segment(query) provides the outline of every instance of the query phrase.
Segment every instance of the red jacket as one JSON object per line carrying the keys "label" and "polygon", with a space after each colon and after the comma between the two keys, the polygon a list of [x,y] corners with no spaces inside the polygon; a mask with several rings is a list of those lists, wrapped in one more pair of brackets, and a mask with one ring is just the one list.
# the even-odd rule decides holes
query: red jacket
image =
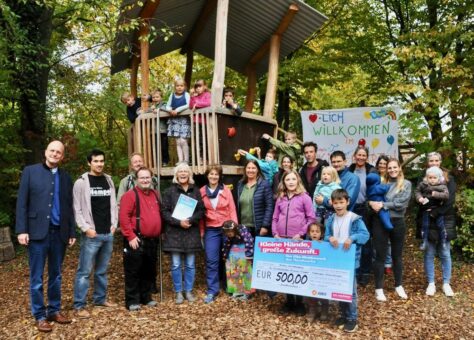
{"label": "red jacket", "polygon": [[[146,195],[138,186],[137,188],[140,204],[140,231],[143,236],[149,238],[157,238],[161,233],[162,226],[161,217],[161,207],[156,195],[150,191]],[[122,234],[129,241],[133,240],[136,236],[136,199],[134,190],[128,190],[122,197],[120,203],[119,220]]]}
{"label": "red jacket", "polygon": [[201,235],[203,235],[205,227],[220,227],[224,222],[228,220],[232,220],[238,223],[237,213],[235,205],[231,191],[224,185],[224,189],[219,193],[219,197],[216,209],[214,209],[206,193],[206,188],[204,185],[200,190],[203,201],[206,210],[204,219],[200,221],[202,222],[200,226],[201,231]]}

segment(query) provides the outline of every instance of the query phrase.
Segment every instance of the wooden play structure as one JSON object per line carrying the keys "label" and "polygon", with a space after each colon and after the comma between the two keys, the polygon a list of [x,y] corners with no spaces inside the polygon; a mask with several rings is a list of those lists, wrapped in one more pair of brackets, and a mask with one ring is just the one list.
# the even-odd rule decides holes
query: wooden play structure
{"label": "wooden play structure", "polygon": [[[137,30],[122,31],[117,35],[115,52],[112,56],[112,73],[130,69],[130,92],[137,96],[138,73],[140,67],[141,94],[149,94],[149,60],[178,49],[186,56],[185,82],[191,84],[194,52],[215,60],[211,90],[212,96],[212,107],[193,111],[187,110],[179,115],[190,115],[192,130],[190,146],[192,172],[203,174],[209,164],[221,164],[225,174],[237,175],[242,173],[242,165],[233,156],[238,148],[246,149],[258,145],[265,149],[266,145],[260,138],[264,132],[275,136],[278,127],[273,117],[277,90],[279,61],[302,45],[327,19],[313,8],[301,1],[278,0],[266,1],[240,0],[147,0],[143,1],[125,0],[122,4],[119,22],[120,26],[139,18],[140,25]],[[161,167],[158,128],[160,119],[169,119],[168,113],[163,111],[158,114],[148,113],[139,116],[129,132],[129,152],[137,151],[144,153],[146,164],[164,176],[172,175],[172,167]],[[221,108],[226,66],[246,75],[248,81],[244,113],[239,118],[225,108]],[[253,114],[257,79],[268,72],[263,115]],[[147,38],[152,30],[156,32],[169,27],[179,27],[179,33],[166,40],[160,36],[150,44]],[[206,124],[192,124],[194,115],[205,119]],[[123,46],[130,46],[130,51],[124,51]],[[147,109],[147,103],[143,101],[143,109]]]}

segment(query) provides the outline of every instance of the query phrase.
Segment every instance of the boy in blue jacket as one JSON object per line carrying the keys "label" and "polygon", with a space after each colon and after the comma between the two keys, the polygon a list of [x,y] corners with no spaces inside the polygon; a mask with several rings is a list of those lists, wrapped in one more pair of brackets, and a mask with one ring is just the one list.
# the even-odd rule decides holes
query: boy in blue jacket
{"label": "boy in blue jacket", "polygon": [[[337,189],[331,193],[332,206],[335,211],[334,215],[330,216],[325,225],[326,230],[324,240],[329,241],[334,248],[338,248],[341,243],[344,250],[348,250],[353,243],[356,245],[355,265],[355,269],[359,268],[361,252],[361,246],[367,242],[369,238],[369,233],[361,216],[349,211],[350,200],[347,191],[343,189]],[[356,279],[354,274],[354,280],[352,298],[352,302],[339,302],[340,317],[335,322],[338,327],[343,327],[345,332],[353,332],[357,330],[357,290]]]}

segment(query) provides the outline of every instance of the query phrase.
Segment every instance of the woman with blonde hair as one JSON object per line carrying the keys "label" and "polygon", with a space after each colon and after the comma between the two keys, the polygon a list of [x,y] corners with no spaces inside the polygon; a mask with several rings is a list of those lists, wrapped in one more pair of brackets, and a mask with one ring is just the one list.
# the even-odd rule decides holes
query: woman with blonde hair
{"label": "woman with blonde hair", "polygon": [[[383,291],[384,279],[384,265],[389,245],[390,244],[393,263],[393,271],[395,282],[395,293],[402,299],[407,299],[407,295],[402,285],[403,271],[403,266],[402,257],[406,231],[405,215],[411,196],[412,185],[409,181],[405,179],[399,160],[394,158],[390,158],[387,164],[387,170],[385,174],[385,183],[393,184],[385,196],[386,202],[369,201],[369,206],[376,214],[371,214],[371,223],[372,227],[373,243],[376,254],[374,266],[376,300],[383,302],[387,300]],[[382,225],[379,214],[377,214],[381,209],[389,210],[390,215],[390,219],[393,225],[393,229],[389,230]]]}
{"label": "woman with blonde hair", "polygon": [[[195,278],[195,253],[202,250],[201,240],[199,228],[199,222],[204,214],[204,209],[199,188],[194,185],[193,175],[190,167],[185,163],[179,163],[174,170],[173,184],[163,193],[162,216],[165,223],[165,229],[163,237],[163,250],[171,253],[171,261],[172,259],[171,271],[173,283],[176,294],[176,304],[184,303],[183,290],[186,298],[189,302],[194,302],[195,298],[192,292]],[[185,196],[196,200],[197,204],[191,216],[180,220],[173,217],[173,213],[181,196]],[[182,257],[184,257],[184,288],[182,284]]]}

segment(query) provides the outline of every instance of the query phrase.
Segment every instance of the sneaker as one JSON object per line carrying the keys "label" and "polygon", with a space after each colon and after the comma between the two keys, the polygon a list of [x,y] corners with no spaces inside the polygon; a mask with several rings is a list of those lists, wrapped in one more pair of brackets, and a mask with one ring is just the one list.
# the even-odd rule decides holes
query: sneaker
{"label": "sneaker", "polygon": [[238,300],[243,301],[248,301],[249,297],[249,295],[244,293],[244,294],[239,295],[237,298]]}
{"label": "sneaker", "polygon": [[375,289],[376,300],[380,302],[384,302],[387,301],[387,300],[384,294],[383,289]]}
{"label": "sneaker", "polygon": [[147,303],[146,304],[147,306],[152,307],[156,307],[158,305],[157,301],[153,300],[151,300]]}
{"label": "sneaker", "polygon": [[419,249],[421,250],[425,250],[426,248],[426,242],[423,241],[420,246]]}
{"label": "sneaker", "polygon": [[353,320],[349,320],[344,324],[344,328],[343,326],[345,332],[351,333],[356,331],[358,327],[357,322],[358,321]]}
{"label": "sneaker", "polygon": [[207,294],[205,298],[204,299],[204,303],[209,304],[214,302],[215,298],[216,297],[212,294]]}
{"label": "sneaker", "polygon": [[79,309],[75,310],[75,316],[80,319],[85,319],[90,318],[90,313],[86,310],[82,308],[83,309]]}
{"label": "sneaker", "polygon": [[454,293],[449,283],[445,283],[442,288],[444,293],[447,297],[453,297],[454,295]]}
{"label": "sneaker", "polygon": [[399,286],[395,288],[395,290],[398,296],[402,299],[406,299],[408,298],[406,293],[403,287],[401,286]]}
{"label": "sneaker", "polygon": [[176,296],[175,303],[178,304],[182,304],[184,302],[184,298],[182,292],[178,292],[177,294],[176,292]]}
{"label": "sneaker", "polygon": [[334,323],[336,327],[340,328],[344,326],[347,322],[347,319],[344,317],[338,317],[335,321]]}
{"label": "sneaker", "polygon": [[391,275],[393,273],[392,268],[393,267],[385,267],[384,271],[385,275]]}
{"label": "sneaker", "polygon": [[196,301],[196,299],[191,291],[185,293],[186,300],[189,300],[187,301],[191,303],[195,301]]}
{"label": "sneaker", "polygon": [[141,306],[137,304],[133,304],[128,307],[129,311],[137,311],[141,309]]}
{"label": "sneaker", "polygon": [[433,296],[435,294],[436,290],[435,284],[433,283],[429,283],[427,288],[426,291],[426,295],[429,296]]}
{"label": "sneaker", "polygon": [[96,303],[95,306],[98,307],[113,308],[118,307],[118,304],[110,301],[105,301],[102,303]]}

